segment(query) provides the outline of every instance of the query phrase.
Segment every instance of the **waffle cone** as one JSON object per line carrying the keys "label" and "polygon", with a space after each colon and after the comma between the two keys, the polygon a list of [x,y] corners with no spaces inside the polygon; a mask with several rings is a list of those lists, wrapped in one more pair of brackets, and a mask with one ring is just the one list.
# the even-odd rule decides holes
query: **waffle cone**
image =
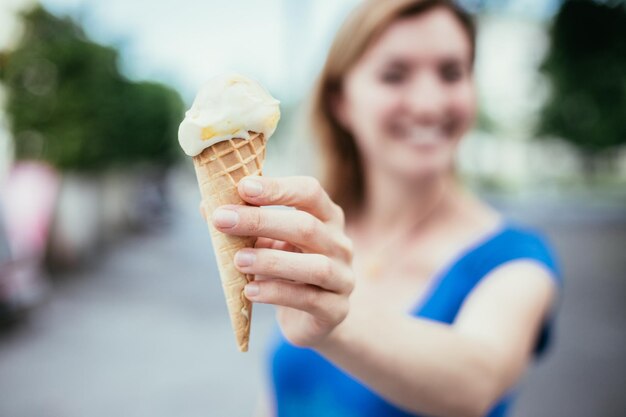
{"label": "waffle cone", "polygon": [[252,304],[243,294],[244,285],[253,280],[253,275],[242,273],[235,268],[234,259],[236,252],[245,247],[254,247],[256,237],[244,237],[227,235],[215,229],[210,220],[210,214],[219,206],[227,204],[246,204],[240,197],[237,190],[237,185],[242,178],[249,175],[261,175],[265,154],[266,139],[263,134],[250,132],[251,136],[249,140],[237,138],[216,143],[193,158],[194,165],[209,229],[229,313],[239,350],[245,352],[248,348],[252,310]]}

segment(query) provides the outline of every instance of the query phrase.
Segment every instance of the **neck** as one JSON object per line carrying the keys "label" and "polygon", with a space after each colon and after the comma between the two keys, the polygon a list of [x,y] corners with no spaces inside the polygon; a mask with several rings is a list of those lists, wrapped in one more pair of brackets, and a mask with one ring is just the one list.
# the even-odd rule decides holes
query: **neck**
{"label": "neck", "polygon": [[381,173],[370,172],[369,176],[365,178],[365,204],[357,219],[357,227],[363,232],[375,234],[397,230],[427,225],[439,218],[444,216],[452,205],[454,195],[459,189],[452,174],[424,180],[420,182],[399,181],[397,178]]}

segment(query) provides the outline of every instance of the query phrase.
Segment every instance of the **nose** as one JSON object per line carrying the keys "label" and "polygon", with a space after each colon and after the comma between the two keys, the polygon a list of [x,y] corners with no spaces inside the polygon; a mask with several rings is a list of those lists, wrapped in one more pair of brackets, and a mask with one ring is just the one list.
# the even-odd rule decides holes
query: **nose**
{"label": "nose", "polygon": [[424,124],[431,124],[439,121],[445,111],[445,91],[438,77],[426,71],[415,76],[405,92],[405,98],[404,103],[407,111],[415,121]]}

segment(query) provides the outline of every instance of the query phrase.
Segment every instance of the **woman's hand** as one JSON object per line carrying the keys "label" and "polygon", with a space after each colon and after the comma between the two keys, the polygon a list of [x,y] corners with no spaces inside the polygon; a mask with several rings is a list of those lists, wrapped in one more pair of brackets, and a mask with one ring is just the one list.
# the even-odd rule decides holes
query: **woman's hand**
{"label": "woman's hand", "polygon": [[[239,193],[245,201],[257,207],[234,205],[222,206],[214,211],[212,218],[213,223],[218,230],[227,234],[258,237],[255,249],[244,249],[238,252],[234,260],[239,271],[256,276],[255,282],[246,285],[245,294],[251,301],[276,305],[278,321],[286,338],[295,345],[313,347],[324,340],[331,331],[346,318],[349,308],[349,296],[354,286],[354,278],[352,270],[352,243],[344,233],[344,217],[342,209],[332,202],[317,180],[311,177],[288,177],[282,178],[248,177],[239,182]],[[260,206],[291,206],[296,210],[264,209]]]}

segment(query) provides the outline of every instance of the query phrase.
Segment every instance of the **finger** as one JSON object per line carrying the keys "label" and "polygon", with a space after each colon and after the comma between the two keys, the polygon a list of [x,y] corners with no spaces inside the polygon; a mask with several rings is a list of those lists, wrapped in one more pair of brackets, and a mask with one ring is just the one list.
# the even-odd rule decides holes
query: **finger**
{"label": "finger", "polygon": [[265,248],[274,249],[293,252],[300,252],[298,248],[288,242],[268,238],[261,237],[257,238],[254,248]]}
{"label": "finger", "polygon": [[330,198],[317,179],[307,176],[274,178],[254,176],[249,176],[241,180],[238,185],[239,193],[244,200],[256,206],[281,205],[293,207],[307,212],[324,222],[333,222],[343,224],[344,219],[343,212]]}
{"label": "finger", "polygon": [[336,294],[311,285],[305,285],[278,280],[269,280],[258,282],[252,282],[246,285],[244,292],[245,296],[252,301],[257,303],[270,304],[293,308],[299,310],[309,313],[319,320],[328,323],[334,324],[339,322],[344,319],[347,314],[348,308],[347,298],[341,295]]}
{"label": "finger", "polygon": [[255,242],[254,248],[272,248],[275,243],[277,241],[273,239],[262,237],[258,237]]}
{"label": "finger", "polygon": [[340,254],[350,250],[345,240],[338,237],[331,236],[329,227],[310,214],[303,211],[293,210],[262,209],[258,207],[235,205],[226,205],[215,210],[212,217],[213,223],[217,230],[231,235],[264,237],[289,242],[306,252],[312,252],[324,254]]}
{"label": "finger", "polygon": [[266,281],[271,280],[279,280],[289,282],[296,282],[294,281],[293,281],[278,277],[266,275],[255,275],[253,281],[258,282]]}
{"label": "finger", "polygon": [[341,270],[340,265],[326,256],[317,254],[303,254],[270,249],[241,249],[235,256],[234,261],[237,268],[242,272],[249,274],[269,275],[316,286],[326,290],[342,294],[348,294],[352,291],[353,285],[351,275]]}

